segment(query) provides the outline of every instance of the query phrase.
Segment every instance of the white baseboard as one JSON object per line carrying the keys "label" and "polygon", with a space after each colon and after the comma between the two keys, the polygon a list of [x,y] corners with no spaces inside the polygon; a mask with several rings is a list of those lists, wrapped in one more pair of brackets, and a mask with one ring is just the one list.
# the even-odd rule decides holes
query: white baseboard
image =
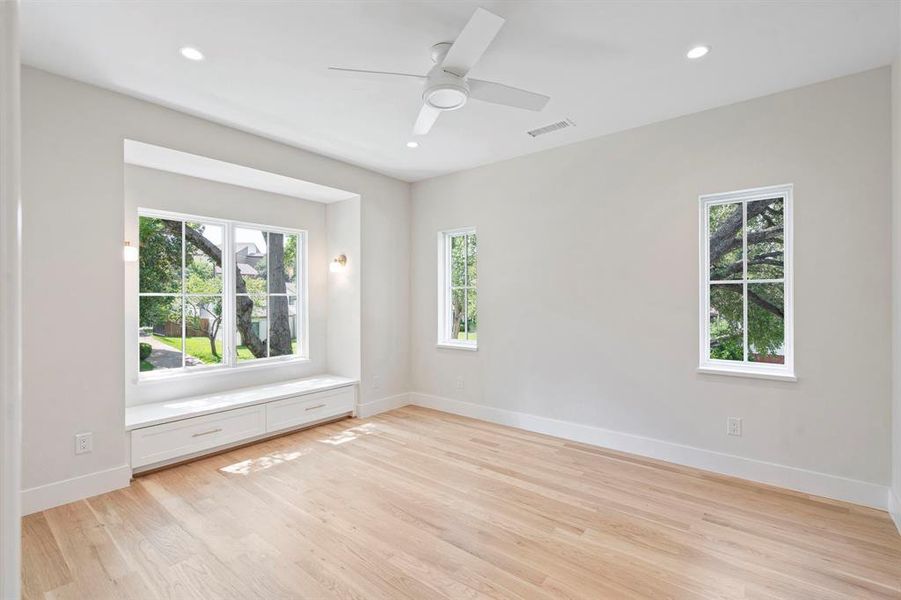
{"label": "white baseboard", "polygon": [[362,403],[357,406],[357,416],[364,418],[408,405],[410,402],[410,394],[405,393],[383,398],[366,403]]}
{"label": "white baseboard", "polygon": [[901,534],[901,497],[891,489],[888,490],[888,511],[892,518],[898,530],[899,534]]}
{"label": "white baseboard", "polygon": [[23,490],[21,494],[22,515],[26,515],[125,487],[129,485],[132,474],[129,464],[117,467]]}
{"label": "white baseboard", "polygon": [[411,404],[527,430],[579,442],[626,452],[811,494],[849,502],[883,510],[887,510],[888,490],[887,486],[759,460],[733,455],[617,431],[476,404],[452,399],[414,392],[409,395]]}

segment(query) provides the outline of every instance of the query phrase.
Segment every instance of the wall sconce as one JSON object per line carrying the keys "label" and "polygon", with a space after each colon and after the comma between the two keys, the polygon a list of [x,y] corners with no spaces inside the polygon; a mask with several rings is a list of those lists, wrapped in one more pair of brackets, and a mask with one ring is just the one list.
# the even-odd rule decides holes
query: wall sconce
{"label": "wall sconce", "polygon": [[138,261],[139,255],[139,248],[131,245],[130,241],[125,241],[123,248],[123,260],[126,262],[134,262]]}
{"label": "wall sconce", "polygon": [[340,272],[345,268],[347,261],[346,255],[342,254],[333,259],[334,260],[330,263],[329,270],[332,272]]}

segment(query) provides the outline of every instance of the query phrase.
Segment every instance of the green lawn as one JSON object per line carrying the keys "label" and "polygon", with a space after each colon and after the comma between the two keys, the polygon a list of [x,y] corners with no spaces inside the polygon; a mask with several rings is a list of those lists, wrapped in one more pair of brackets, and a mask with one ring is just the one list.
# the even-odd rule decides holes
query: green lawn
{"label": "green lawn", "polygon": [[[457,338],[459,340],[466,341],[466,333],[462,332],[459,332]],[[477,339],[477,332],[470,332],[471,340],[472,341],[476,341]]]}
{"label": "green lawn", "polygon": [[[198,359],[207,364],[218,364],[222,361],[212,354],[209,339],[205,337],[188,337],[185,341],[185,350],[188,355]],[[181,338],[162,336],[154,334],[155,338],[177,350],[181,351]],[[246,346],[240,346],[237,348],[238,356],[238,360],[250,360],[255,358]],[[217,341],[216,346],[218,355],[222,356],[222,346],[221,341]],[[295,353],[297,349],[297,344],[295,341],[292,345]]]}

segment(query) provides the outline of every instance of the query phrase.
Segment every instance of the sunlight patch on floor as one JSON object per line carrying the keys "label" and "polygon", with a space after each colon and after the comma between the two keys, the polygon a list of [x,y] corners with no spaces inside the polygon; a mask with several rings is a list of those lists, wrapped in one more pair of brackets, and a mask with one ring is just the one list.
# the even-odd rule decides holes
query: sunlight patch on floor
{"label": "sunlight patch on floor", "polygon": [[226,473],[246,475],[255,472],[261,471],[294,460],[311,452],[311,448],[306,450],[291,452],[275,452],[258,458],[245,460],[220,468],[219,470]]}
{"label": "sunlight patch on floor", "polygon": [[319,442],[332,445],[339,445],[354,440],[363,435],[370,435],[376,432],[377,426],[372,423],[367,423],[359,426],[350,428],[330,437],[318,440]]}

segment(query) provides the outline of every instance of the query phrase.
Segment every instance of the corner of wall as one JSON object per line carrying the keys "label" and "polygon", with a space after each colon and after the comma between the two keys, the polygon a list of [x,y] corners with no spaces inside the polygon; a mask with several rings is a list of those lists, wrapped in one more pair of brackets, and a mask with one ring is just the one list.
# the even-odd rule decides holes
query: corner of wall
{"label": "corner of wall", "polygon": [[406,406],[410,404],[411,393],[407,392],[391,396],[360,404],[357,407],[357,416],[363,418],[371,417],[378,414]]}
{"label": "corner of wall", "polygon": [[897,494],[896,490],[890,488],[888,492],[888,511],[900,535],[901,533],[901,497]]}
{"label": "corner of wall", "polygon": [[892,68],[892,185],[891,213],[892,241],[892,355],[893,359],[891,412],[892,416],[891,441],[892,455],[891,459],[892,475],[889,497],[889,510],[901,533],[901,363],[901,294],[901,6],[898,6],[898,17],[897,40],[898,46]]}
{"label": "corner of wall", "polygon": [[23,516],[86,498],[123,488],[129,486],[132,474],[130,466],[128,464],[23,490],[21,494],[21,512]]}

